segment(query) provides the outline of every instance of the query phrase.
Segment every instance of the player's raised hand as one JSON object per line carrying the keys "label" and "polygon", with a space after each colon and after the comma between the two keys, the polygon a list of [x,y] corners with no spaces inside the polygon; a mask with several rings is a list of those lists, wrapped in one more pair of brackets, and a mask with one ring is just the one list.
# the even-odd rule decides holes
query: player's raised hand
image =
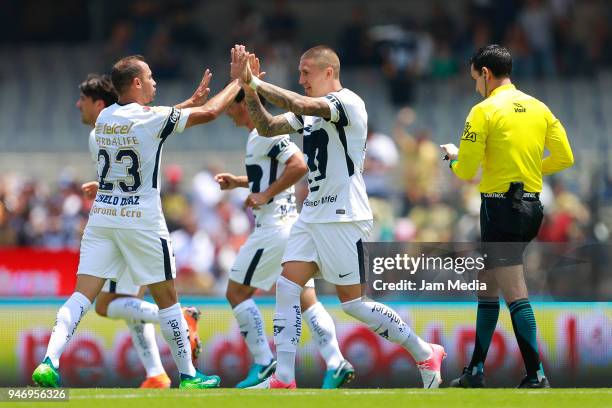
{"label": "player's raised hand", "polygon": [[252,73],[249,64],[249,54],[243,45],[236,45],[234,48],[234,54],[236,63],[236,67],[239,77],[243,83],[248,85],[251,81],[252,77]]}
{"label": "player's raised hand", "polygon": [[93,181],[82,184],[81,189],[85,198],[90,199],[94,199],[96,196],[98,189],[99,185],[97,181]]}
{"label": "player's raised hand", "polygon": [[206,69],[199,85],[192,96],[191,99],[194,107],[197,106],[202,106],[206,101],[210,92],[209,86],[212,76],[212,74],[209,69]]}
{"label": "player's raised hand", "polygon": [[249,195],[245,201],[245,206],[247,207],[251,207],[255,209],[257,209],[262,206],[266,204],[270,199],[265,192],[260,192],[262,193],[253,193],[249,194]]}
{"label": "player's raised hand", "polygon": [[265,76],[266,72],[262,72],[261,69],[259,58],[253,53],[252,52],[249,56],[248,64],[251,70],[252,74],[253,75],[260,79],[261,79]]}
{"label": "player's raised hand", "polygon": [[230,76],[232,80],[238,78],[242,80],[242,78],[245,68],[246,60],[245,62],[246,48],[242,45],[235,45],[231,50],[231,55]]}
{"label": "player's raised hand", "polygon": [[214,176],[215,181],[220,185],[221,190],[226,190],[233,189],[238,187],[238,181],[236,176],[230,173],[219,173]]}
{"label": "player's raised hand", "polygon": [[230,68],[230,76],[231,80],[234,80],[239,78],[243,68],[240,66],[239,59],[239,54],[238,45],[235,45],[235,46],[231,48],[230,53],[231,57]]}

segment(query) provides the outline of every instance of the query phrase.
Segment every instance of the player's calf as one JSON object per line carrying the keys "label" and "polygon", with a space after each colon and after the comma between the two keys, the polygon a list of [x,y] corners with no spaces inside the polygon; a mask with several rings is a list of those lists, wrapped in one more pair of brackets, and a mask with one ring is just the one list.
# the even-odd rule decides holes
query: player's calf
{"label": "player's calf", "polygon": [[346,313],[363,322],[373,331],[382,337],[405,348],[412,356],[417,363],[423,380],[424,388],[437,388],[441,382],[440,365],[446,354],[441,346],[425,342],[414,332],[409,327],[394,310],[380,303],[360,298],[341,303],[342,308]]}

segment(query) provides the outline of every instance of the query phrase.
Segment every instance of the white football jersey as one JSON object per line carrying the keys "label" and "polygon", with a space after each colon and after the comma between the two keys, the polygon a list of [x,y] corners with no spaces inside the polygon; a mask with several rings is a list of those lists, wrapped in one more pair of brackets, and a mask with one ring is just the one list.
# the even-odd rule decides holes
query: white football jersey
{"label": "white football jersey", "polygon": [[[299,148],[291,141],[289,135],[281,135],[273,137],[260,137],[255,128],[250,133],[247,141],[245,162],[250,191],[256,193],[265,191],[284,171],[286,162],[290,157],[299,152]],[[276,196],[267,204],[253,210],[257,226],[282,225],[287,216],[297,216],[297,211],[293,185]]]}
{"label": "white football jersey", "polygon": [[98,146],[96,142],[95,132],[95,128],[93,129],[92,129],[89,135],[88,145],[90,154],[91,157],[94,162],[97,163],[98,150],[99,150]]}
{"label": "white football jersey", "polygon": [[93,226],[126,229],[153,230],[167,230],[161,206],[160,191],[160,165],[163,143],[173,132],[183,132],[191,109],[179,109],[171,107],[149,107],[133,103],[125,105],[113,104],[102,111],[97,119],[94,131],[97,150],[96,156],[99,187],[97,195],[90,212],[88,225]]}
{"label": "white football jersey", "polygon": [[300,219],[310,223],[345,222],[373,219],[362,174],[365,156],[367,129],[367,114],[363,100],[353,92],[345,88],[325,96],[330,108],[331,116],[329,120],[318,117],[308,116],[301,117],[289,112],[284,115],[294,129],[303,134],[303,148],[309,170],[308,177],[309,193],[303,204]]}

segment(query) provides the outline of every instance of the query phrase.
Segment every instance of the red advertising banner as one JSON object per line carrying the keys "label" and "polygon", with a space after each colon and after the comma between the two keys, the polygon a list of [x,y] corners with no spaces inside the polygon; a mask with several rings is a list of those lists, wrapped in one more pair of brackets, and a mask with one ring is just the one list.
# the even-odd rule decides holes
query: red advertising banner
{"label": "red advertising banner", "polygon": [[76,280],[76,273],[79,261],[79,252],[74,250],[54,250],[27,248],[0,248],[0,296],[67,296],[73,292]]}

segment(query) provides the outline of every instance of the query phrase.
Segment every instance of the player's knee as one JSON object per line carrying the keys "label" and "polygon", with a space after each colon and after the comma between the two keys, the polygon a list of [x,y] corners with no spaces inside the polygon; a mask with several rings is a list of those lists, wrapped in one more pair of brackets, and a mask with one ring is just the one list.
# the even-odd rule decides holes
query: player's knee
{"label": "player's knee", "polygon": [[300,303],[302,311],[305,311],[309,309],[313,306],[318,303],[318,301],[314,288],[307,287],[302,291],[300,299]]}
{"label": "player's knee", "polygon": [[109,303],[105,302],[96,301],[95,306],[95,311],[99,316],[106,317],[107,315],[108,308],[108,304]]}
{"label": "player's knee", "polygon": [[252,297],[255,289],[249,286],[244,285],[240,284],[230,281],[226,290],[225,296],[228,301],[233,308]]}
{"label": "player's knee", "polygon": [[238,304],[242,303],[242,301],[247,299],[242,299],[242,298],[238,292],[232,289],[228,288],[226,292],[226,298],[227,300],[230,304],[232,308],[236,307]]}

